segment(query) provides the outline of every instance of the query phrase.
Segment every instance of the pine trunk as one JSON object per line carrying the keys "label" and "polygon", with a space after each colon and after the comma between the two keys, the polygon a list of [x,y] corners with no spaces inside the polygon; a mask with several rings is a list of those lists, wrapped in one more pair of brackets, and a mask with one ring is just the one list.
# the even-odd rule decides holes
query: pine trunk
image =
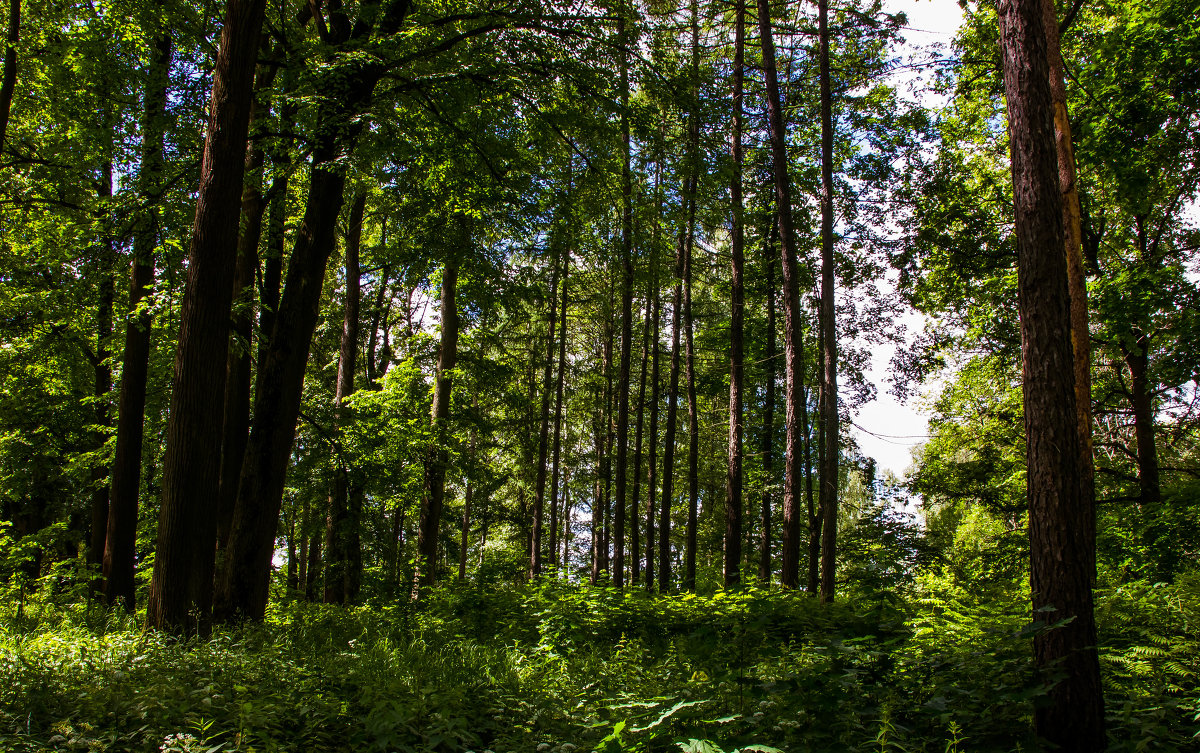
{"label": "pine trunk", "polygon": [[781,572],[781,584],[786,588],[796,588],[798,581],[800,526],[800,492],[802,441],[800,427],[802,363],[802,316],[799,293],[801,283],[795,234],[792,220],[791,185],[788,169],[787,138],[778,83],[769,0],[758,0],[760,36],[766,91],[766,98],[778,224],[780,234],[785,322],[785,366],[787,383],[785,417],[786,436],[785,457],[784,520]]}
{"label": "pine trunk", "polygon": [[821,597],[824,602],[832,601],[835,593],[836,545],[838,502],[839,421],[837,379],[837,349],[835,291],[836,286],[833,240],[833,185],[832,174],[833,152],[832,97],[829,61],[828,0],[818,0],[819,56],[821,103],[821,238],[822,254],[821,277],[821,311],[824,411],[822,421],[826,448],[821,469],[820,505],[822,517]]}
{"label": "pine trunk", "polygon": [[742,552],[742,469],[743,417],[742,400],[743,378],[743,334],[744,294],[743,283],[744,245],[742,179],[742,111],[744,63],[744,0],[735,2],[735,57],[733,62],[731,152],[734,173],[731,178],[731,276],[730,369],[728,454],[729,465],[726,479],[725,510],[725,540],[723,581],[726,588],[736,588],[741,582]]}
{"label": "pine trunk", "polygon": [[1068,274],[1051,88],[1048,41],[1043,0],[1002,0],[999,4],[1002,57],[1009,126],[1018,254],[1018,299],[1022,340],[1022,366],[1027,457],[1032,603],[1035,621],[1059,626],[1038,633],[1033,640],[1036,666],[1063,678],[1051,686],[1044,702],[1034,711],[1037,734],[1065,751],[1103,751],[1106,741],[1092,593],[1095,562],[1094,540],[1087,529],[1093,505],[1086,496],[1075,387]]}

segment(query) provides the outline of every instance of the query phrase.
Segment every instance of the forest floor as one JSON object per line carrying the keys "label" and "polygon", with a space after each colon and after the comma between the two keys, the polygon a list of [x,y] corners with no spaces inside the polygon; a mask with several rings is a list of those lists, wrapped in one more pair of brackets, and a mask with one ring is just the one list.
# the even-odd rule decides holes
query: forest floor
{"label": "forest floor", "polygon": [[[141,629],[136,617],[81,606],[9,602],[0,616],[0,749],[11,751],[478,751],[547,753],[637,751],[1039,751],[1031,732],[1032,709],[1046,689],[1031,669],[1029,616],[1017,595],[980,604],[965,599],[874,594],[826,607],[800,594],[758,589],[703,595],[656,596],[548,581],[537,586],[457,585],[435,590],[422,603],[377,603],[351,609],[294,602],[275,609],[265,624],[218,630],[209,640],[177,640]],[[1196,750],[1200,725],[1200,578],[1170,585],[1138,583],[1100,593],[1099,614],[1111,750]]]}

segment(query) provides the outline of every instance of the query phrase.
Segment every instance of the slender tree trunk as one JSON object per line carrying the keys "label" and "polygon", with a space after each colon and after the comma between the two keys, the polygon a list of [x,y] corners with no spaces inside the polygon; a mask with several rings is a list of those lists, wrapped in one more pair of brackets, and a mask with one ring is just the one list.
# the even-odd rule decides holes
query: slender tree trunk
{"label": "slender tree trunk", "polygon": [[568,310],[568,291],[567,286],[571,257],[570,246],[564,247],[564,256],[561,289],[561,313],[559,317],[558,353],[558,369],[555,392],[554,438],[553,443],[551,489],[550,495],[551,507],[551,518],[550,522],[551,536],[550,547],[552,568],[558,566],[558,497],[562,439],[562,418],[566,365],[566,330]]}
{"label": "slender tree trunk", "polygon": [[154,196],[159,189],[163,164],[164,114],[172,52],[171,38],[164,34],[156,37],[143,98],[141,161],[137,180],[139,199],[146,206],[134,225],[133,256],[130,269],[129,312],[125,330],[116,442],[111,477],[110,501],[103,566],[107,601],[111,604],[122,603],[128,612],[135,608],[134,570],[142,446],[152,321],[150,310],[142,301],[150,294],[154,279],[154,252],[157,240],[157,215]]}
{"label": "slender tree trunk", "polygon": [[[774,425],[776,374],[776,301],[774,249],[772,241],[768,240],[764,249],[764,263],[766,267],[767,342],[766,349],[766,370],[762,446],[764,481],[761,509],[760,555],[758,577],[762,583],[770,583],[772,566],[772,488],[774,481]],[[778,231],[778,222],[772,222],[772,230],[768,235],[768,239],[774,239]]]}
{"label": "slender tree trunk", "polygon": [[287,534],[287,575],[286,586],[290,598],[298,590],[299,580],[299,571],[296,548],[297,512],[295,508],[295,500],[289,506],[287,518],[288,527]]}
{"label": "slender tree trunk", "polygon": [[351,519],[349,508],[349,477],[348,460],[341,445],[342,430],[348,419],[345,400],[354,390],[354,378],[357,366],[359,315],[361,296],[360,249],[366,194],[360,190],[352,202],[345,248],[345,296],[334,403],[335,445],[333,455],[333,479],[326,512],[325,541],[326,559],[324,597],[325,603],[345,604],[347,600],[347,586],[351,578],[349,566],[350,559]]}
{"label": "slender tree trunk", "polygon": [[1149,339],[1140,329],[1134,328],[1131,333],[1135,343],[1133,348],[1122,348],[1125,361],[1131,375],[1130,402],[1133,411],[1136,446],[1136,455],[1141,504],[1152,504],[1161,501],[1159,465],[1155,440],[1155,424],[1152,389],[1148,375],[1149,363]]}
{"label": "slender tree trunk", "polygon": [[801,437],[799,415],[802,398],[800,393],[802,316],[799,300],[800,274],[795,236],[791,213],[791,189],[786,146],[787,140],[778,85],[769,0],[758,0],[760,34],[766,87],[768,120],[771,145],[783,273],[783,290],[785,321],[785,361],[787,384],[785,416],[786,435],[785,458],[784,521],[781,576],[781,584],[786,588],[795,588],[798,581],[800,522]]}
{"label": "slender tree trunk", "polygon": [[431,419],[436,444],[430,451],[430,458],[426,466],[426,488],[421,507],[418,531],[418,548],[420,563],[414,582],[414,594],[435,583],[441,517],[444,504],[444,485],[449,455],[445,445],[448,438],[451,402],[452,372],[456,365],[460,321],[456,300],[460,252],[452,251],[446,262],[442,275],[440,312],[441,336]]}
{"label": "slender tree trunk", "polygon": [[631,584],[635,585],[640,582],[641,576],[640,505],[641,473],[643,450],[643,437],[647,373],[649,364],[652,305],[651,301],[653,281],[648,279],[643,312],[642,356],[640,368],[634,448],[633,471],[633,485],[631,505],[631,539],[630,543],[631,565]]}
{"label": "slender tree trunk", "polygon": [[21,0],[10,0],[9,27],[7,32],[2,84],[0,82],[0,153],[6,142],[6,136],[12,101],[14,97],[17,71],[17,59],[16,48],[19,41],[21,6]]}
{"label": "slender tree trunk", "polygon": [[618,17],[618,35],[622,48],[621,84],[622,174],[621,237],[622,288],[621,347],[617,392],[617,435],[616,502],[614,510],[614,540],[613,584],[618,587],[624,586],[625,550],[625,529],[627,509],[627,487],[630,371],[633,347],[632,336],[633,263],[632,254],[632,185],[630,164],[631,150],[630,126],[628,117],[629,95],[629,41],[626,28],[625,9],[623,4]]}
{"label": "slender tree trunk", "polygon": [[302,595],[307,594],[308,590],[308,555],[309,541],[306,531],[309,521],[309,506],[305,498],[300,511],[300,524],[295,534],[299,539],[298,566],[298,574],[296,588],[297,592]]}
{"label": "slender tree trunk", "polygon": [[832,601],[835,593],[836,545],[838,498],[839,423],[837,380],[837,349],[835,291],[835,265],[833,243],[833,137],[831,80],[829,66],[828,0],[818,0],[819,56],[821,103],[821,230],[822,260],[821,271],[823,350],[823,382],[824,404],[823,425],[826,450],[821,471],[821,513],[823,517],[821,583],[821,597],[824,602]]}
{"label": "slender tree trunk", "polygon": [[735,2],[735,57],[733,62],[731,152],[733,167],[731,182],[731,309],[730,332],[730,386],[728,452],[729,466],[726,480],[725,519],[724,584],[727,589],[737,587],[741,580],[742,554],[742,517],[743,411],[742,404],[744,291],[743,286],[744,242],[742,182],[743,157],[742,150],[742,111],[744,64],[744,0]]}
{"label": "slender tree trunk", "polygon": [[[307,542],[307,576],[305,582],[305,601],[314,602],[318,601],[318,588],[320,584],[321,570],[321,545],[323,537],[322,532],[315,531],[305,534]],[[310,528],[316,529],[315,522],[310,521]]]}
{"label": "slender tree trunk", "polygon": [[602,480],[604,456],[604,433],[602,429],[603,409],[599,407],[593,417],[593,435],[596,461],[595,462],[596,474],[593,486],[593,494],[591,514],[591,568],[590,581],[594,586],[599,580],[601,569],[601,557],[600,553],[602,542],[603,511]]}
{"label": "slender tree trunk", "polygon": [[[113,164],[109,161],[103,166],[99,194],[105,217],[101,223],[102,238],[100,244],[98,299],[96,327],[97,335],[94,369],[95,420],[98,427],[103,427],[94,439],[101,450],[106,440],[106,430],[111,424],[109,395],[112,389],[112,371],[110,362],[115,288],[114,280],[116,252],[108,218],[109,206],[113,191]],[[102,566],[109,509],[109,466],[99,461],[92,469],[91,519],[87,560],[90,565]],[[98,579],[93,582],[93,589],[100,590],[103,582]]]}
{"label": "slender tree trunk", "polygon": [[224,394],[228,337],[227,324],[230,312],[239,202],[243,180],[253,76],[266,0],[228,0],[213,80],[211,111],[203,156],[195,220],[191,238],[170,409],[155,564],[146,619],[152,628],[175,631],[206,633],[211,614],[216,523],[212,502],[218,495],[220,457],[212,448],[220,446],[222,412],[212,404]]}
{"label": "slender tree trunk", "polygon": [[655,521],[657,513],[656,498],[659,483],[658,470],[658,428],[659,418],[661,294],[658,275],[659,270],[658,253],[661,225],[658,220],[662,215],[662,203],[661,182],[662,162],[661,154],[656,161],[654,194],[656,202],[654,233],[651,242],[650,281],[651,300],[649,316],[653,323],[653,330],[650,342],[651,382],[649,441],[650,448],[647,478],[646,543],[646,586],[648,591],[653,592],[655,585],[655,560],[656,554]]}
{"label": "slender tree trunk", "polygon": [[529,575],[531,579],[541,574],[542,568],[542,535],[547,474],[547,460],[549,445],[549,412],[551,388],[552,368],[554,360],[555,344],[554,330],[557,322],[558,270],[558,258],[553,258],[552,263],[552,278],[550,296],[550,305],[547,322],[547,345],[543,369],[538,460],[534,505],[532,515],[532,532],[529,555]]}
{"label": "slender tree trunk", "polygon": [[[470,434],[468,450],[468,474],[464,498],[462,518],[458,576],[459,581],[465,580],[473,497],[476,449],[477,439],[477,430],[473,427]],[[478,391],[473,398],[473,406],[478,412]]]}
{"label": "slender tree trunk", "polygon": [[[807,507],[809,531],[808,552],[808,582],[807,589],[810,595],[817,596],[820,590],[820,565],[823,525],[822,511],[814,497],[813,489],[812,434],[802,422],[805,492]],[[824,373],[823,361],[819,357],[816,364],[817,378],[817,421],[816,438],[818,460],[817,469],[824,468],[824,459],[827,448],[824,431],[825,400]],[[818,352],[823,352],[823,333],[818,323]],[[806,375],[803,366],[800,373],[802,381]],[[802,418],[807,415],[807,403],[802,413]],[[801,338],[801,351],[805,346]],[[818,299],[817,306],[819,311],[820,303]]]}
{"label": "slender tree trunk", "polygon": [[672,316],[672,344],[664,446],[663,473],[658,532],[658,575],[660,592],[667,593],[671,588],[671,560],[670,545],[671,507],[674,496],[673,483],[678,407],[678,397],[680,362],[680,336],[683,295],[682,266],[685,238],[681,236],[675,267],[676,272]]}
{"label": "slender tree trunk", "polygon": [[1022,362],[1027,454],[1032,604],[1036,621],[1061,625],[1034,636],[1034,653],[1037,666],[1063,678],[1049,688],[1047,702],[1034,710],[1037,734],[1064,750],[1087,752],[1104,750],[1106,742],[1092,593],[1095,555],[1087,524],[1091,519],[1091,500],[1085,498],[1071,340],[1071,317],[1061,191],[1055,139],[1046,21],[1042,0],[1001,0],[999,7],[1002,57],[1011,145],[1018,253],[1018,297],[1022,339]]}

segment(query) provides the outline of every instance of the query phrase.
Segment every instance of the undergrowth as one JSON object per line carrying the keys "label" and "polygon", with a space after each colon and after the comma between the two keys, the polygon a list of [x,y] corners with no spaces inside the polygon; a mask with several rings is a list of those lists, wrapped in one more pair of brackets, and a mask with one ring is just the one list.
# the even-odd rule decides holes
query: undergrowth
{"label": "undergrowth", "polygon": [[[980,607],[964,599],[880,600],[821,605],[801,594],[761,590],[663,597],[548,581],[533,587],[452,586],[432,592],[421,604],[371,604],[354,610],[292,602],[276,609],[265,624],[219,630],[208,640],[179,640],[141,629],[136,619],[100,609],[32,602],[0,619],[0,750],[67,750],[154,751],[531,751],[535,753],[646,751],[1034,751],[1031,716],[1046,688],[1030,667],[1028,618],[1019,600]],[[1167,585],[1136,584],[1101,594],[1099,605],[1110,734],[1114,750],[1195,750],[1200,662],[1200,591],[1194,578]]]}

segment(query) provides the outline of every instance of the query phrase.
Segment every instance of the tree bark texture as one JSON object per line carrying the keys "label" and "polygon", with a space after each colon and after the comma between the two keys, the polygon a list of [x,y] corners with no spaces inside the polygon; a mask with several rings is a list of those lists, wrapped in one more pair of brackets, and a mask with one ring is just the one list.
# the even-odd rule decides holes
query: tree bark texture
{"label": "tree bark texture", "polygon": [[[823,379],[822,389],[824,398],[822,420],[825,451],[821,468],[820,506],[822,519],[821,599],[826,602],[833,601],[835,589],[838,498],[839,424],[837,377],[837,348],[835,291],[836,287],[833,228],[833,137],[831,80],[829,60],[828,0],[818,0],[821,142],[821,311]],[[801,367],[799,381],[803,382],[803,371]]]}
{"label": "tree bark texture", "polygon": [[742,180],[743,155],[742,150],[742,111],[744,64],[744,0],[735,2],[735,55],[733,63],[731,149],[733,172],[731,179],[731,265],[730,370],[728,460],[725,496],[724,583],[726,589],[740,585],[742,561],[742,467],[743,421],[742,390],[743,386],[744,244]]}
{"label": "tree bark texture", "polygon": [[1061,193],[1056,149],[1045,15],[1041,0],[1002,0],[999,4],[1001,46],[1010,135],[1018,253],[1018,284],[1027,459],[1032,596],[1035,621],[1050,624],[1070,621],[1035,635],[1034,652],[1038,667],[1062,674],[1063,679],[1049,688],[1047,702],[1035,710],[1035,726],[1039,735],[1066,751],[1101,751],[1106,745],[1092,590],[1095,556],[1091,538],[1085,529],[1091,505],[1084,495],[1071,339],[1071,319]]}
{"label": "tree bark texture", "polygon": [[765,360],[766,368],[762,443],[761,447],[764,479],[760,515],[760,554],[757,578],[764,584],[770,582],[772,567],[772,511],[774,475],[774,425],[776,378],[776,345],[777,339],[775,269],[773,242],[778,232],[778,222],[772,222],[772,229],[764,246],[764,263],[766,270],[767,339]]}
{"label": "tree bark texture", "polygon": [[758,0],[760,36],[766,91],[767,110],[782,260],[785,325],[784,355],[787,384],[785,415],[786,439],[785,454],[784,521],[781,572],[781,584],[786,588],[795,588],[798,581],[800,526],[801,433],[799,415],[803,398],[801,389],[802,369],[801,335],[802,323],[799,294],[801,280],[791,208],[791,186],[786,145],[787,140],[777,76],[769,0]]}
{"label": "tree bark texture", "polygon": [[1066,99],[1065,68],[1061,52],[1059,24],[1054,0],[1044,0],[1042,7],[1049,65],[1051,94],[1054,105],[1054,118],[1059,184],[1063,202],[1063,218],[1071,314],[1071,337],[1074,359],[1076,404],[1080,436],[1081,466],[1084,496],[1093,501],[1091,519],[1087,525],[1090,537],[1095,538],[1094,502],[1095,494],[1091,402],[1091,348],[1088,314],[1086,278],[1083,262],[1082,215],[1078,189],[1071,127]]}
{"label": "tree bark texture", "polygon": [[221,446],[222,410],[214,410],[213,399],[224,394],[232,281],[254,69],[266,0],[228,0],[213,80],[210,115],[202,162],[196,212],[190,245],[171,400],[155,563],[146,620],[153,628],[190,633],[207,631],[211,612],[216,522],[212,502],[218,495],[220,457],[212,448]]}

